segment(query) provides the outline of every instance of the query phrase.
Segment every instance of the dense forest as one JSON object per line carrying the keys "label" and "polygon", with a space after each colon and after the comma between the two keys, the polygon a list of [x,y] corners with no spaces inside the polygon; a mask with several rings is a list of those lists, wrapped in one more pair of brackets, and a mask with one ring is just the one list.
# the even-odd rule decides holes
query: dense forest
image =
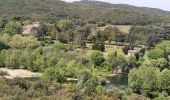
{"label": "dense forest", "polygon": [[127,5],[117,5],[100,2],[96,2],[85,0],[81,1],[83,2],[68,3],[58,0],[0,0],[0,12],[1,12],[0,16],[6,18],[11,17],[9,18],[15,17],[19,17],[22,19],[28,19],[41,20],[43,19],[48,20],[54,22],[62,18],[67,19],[78,21],[82,20],[86,22],[96,23],[100,24],[104,23],[117,24],[140,24],[157,23],[168,22],[169,20],[170,13],[166,11],[164,11],[157,9],[143,8],[139,8]]}
{"label": "dense forest", "polygon": [[[170,100],[170,28],[168,20],[170,17],[170,12],[157,9],[149,8],[136,7],[128,5],[118,4],[111,4],[102,2],[85,0],[77,2],[69,3],[58,0],[0,0],[0,65],[0,99],[5,100],[94,100]],[[1,69],[26,70],[42,74],[38,77],[25,78],[20,76],[9,78],[10,74],[8,72]],[[122,85],[121,83],[117,84],[113,81],[123,81],[127,79],[127,83]],[[122,80],[122,76],[128,77]]]}

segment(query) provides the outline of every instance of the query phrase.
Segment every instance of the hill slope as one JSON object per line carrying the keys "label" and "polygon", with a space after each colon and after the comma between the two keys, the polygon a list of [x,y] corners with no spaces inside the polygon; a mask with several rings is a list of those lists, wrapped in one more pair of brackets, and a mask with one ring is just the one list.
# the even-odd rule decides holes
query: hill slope
{"label": "hill slope", "polygon": [[[64,2],[59,0],[0,0],[0,17],[7,18],[16,17],[20,17],[23,19],[29,19],[29,18],[37,20],[49,20],[56,21],[60,19],[69,19],[78,21],[81,20],[96,23],[105,22],[103,23],[122,24],[146,24],[152,22],[166,22],[170,15],[169,12],[164,11],[156,9],[144,8],[140,8],[132,6],[126,5],[115,5],[107,3],[95,1],[90,1],[84,0],[79,2],[69,3]],[[150,14],[151,11],[154,14]]]}

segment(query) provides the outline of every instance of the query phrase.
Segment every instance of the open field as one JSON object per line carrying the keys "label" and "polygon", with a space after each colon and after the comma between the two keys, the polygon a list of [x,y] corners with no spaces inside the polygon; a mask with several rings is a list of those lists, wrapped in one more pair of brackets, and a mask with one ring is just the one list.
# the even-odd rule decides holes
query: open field
{"label": "open field", "polygon": [[[116,26],[119,30],[123,32],[128,33],[130,28],[133,26],[129,25],[116,25]],[[103,30],[107,27],[110,26],[114,27],[114,25],[107,25],[103,27],[100,27],[101,30]]]}

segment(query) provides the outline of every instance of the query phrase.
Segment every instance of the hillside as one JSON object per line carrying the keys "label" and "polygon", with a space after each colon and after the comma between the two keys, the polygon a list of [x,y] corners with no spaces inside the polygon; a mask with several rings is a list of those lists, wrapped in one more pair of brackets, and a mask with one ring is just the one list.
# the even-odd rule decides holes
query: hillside
{"label": "hillside", "polygon": [[82,20],[88,22],[97,23],[101,23],[122,24],[147,24],[151,22],[159,23],[161,22],[165,22],[169,19],[170,13],[169,12],[156,9],[146,8],[142,8],[126,5],[116,5],[102,2],[94,1],[89,1],[85,0],[78,2],[71,3],[67,3],[63,1],[57,0],[0,0],[0,17],[7,18],[20,17],[23,19],[45,20],[52,21],[56,21],[60,19],[69,19],[77,21]]}
{"label": "hillside", "polygon": [[113,4],[105,2],[97,1],[85,0],[81,0],[83,1],[77,1],[73,3],[75,4],[82,5],[90,7],[102,8],[107,9],[105,8],[110,9],[119,9],[131,12],[134,12],[142,14],[146,14],[146,15],[148,14],[152,16],[155,16],[156,18],[165,19],[163,20],[168,19],[169,19],[170,15],[170,12],[168,11],[163,10],[156,8],[142,7],[138,7],[130,5],[124,4]]}
{"label": "hillside", "polygon": [[82,1],[78,1],[74,2],[76,4],[89,6],[98,7],[114,9],[120,9],[128,11],[138,12],[142,13],[146,13],[150,14],[164,17],[167,16],[165,17],[170,17],[170,13],[169,11],[165,11],[160,9],[154,8],[142,7],[138,7],[130,5],[124,4],[113,4],[105,2],[97,1],[83,0]]}

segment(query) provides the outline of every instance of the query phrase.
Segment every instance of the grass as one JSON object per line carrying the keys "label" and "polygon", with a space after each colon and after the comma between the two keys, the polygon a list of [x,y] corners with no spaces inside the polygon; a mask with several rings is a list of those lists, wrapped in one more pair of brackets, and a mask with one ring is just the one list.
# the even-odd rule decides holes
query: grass
{"label": "grass", "polygon": [[[128,33],[130,28],[133,26],[129,25],[116,25],[116,26],[119,30],[123,32]],[[99,26],[100,30],[104,30],[106,27],[110,26],[114,27],[114,25],[107,25],[103,27],[100,27]]]}

